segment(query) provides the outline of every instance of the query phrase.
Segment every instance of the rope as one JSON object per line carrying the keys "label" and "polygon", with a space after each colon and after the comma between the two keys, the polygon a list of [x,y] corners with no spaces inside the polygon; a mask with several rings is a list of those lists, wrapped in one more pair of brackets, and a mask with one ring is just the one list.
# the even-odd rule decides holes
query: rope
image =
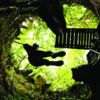
{"label": "rope", "polygon": [[96,51],[97,50],[90,49],[90,50],[99,55],[100,55],[100,52]]}

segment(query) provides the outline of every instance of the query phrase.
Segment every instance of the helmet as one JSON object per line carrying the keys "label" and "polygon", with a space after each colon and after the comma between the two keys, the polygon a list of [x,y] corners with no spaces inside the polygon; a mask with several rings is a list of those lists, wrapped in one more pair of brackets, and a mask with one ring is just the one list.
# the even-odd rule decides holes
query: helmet
{"label": "helmet", "polygon": [[33,44],[33,49],[38,49],[39,47],[40,46],[36,43]]}

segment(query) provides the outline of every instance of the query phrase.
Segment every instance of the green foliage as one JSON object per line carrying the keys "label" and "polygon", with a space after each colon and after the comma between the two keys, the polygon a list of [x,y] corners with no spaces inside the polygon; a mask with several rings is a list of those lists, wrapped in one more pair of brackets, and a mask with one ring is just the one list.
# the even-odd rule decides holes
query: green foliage
{"label": "green foliage", "polygon": [[[56,99],[53,100],[57,100],[57,98],[60,98],[59,100],[79,100],[79,98],[85,98],[84,93],[82,92],[78,92],[79,96],[74,97],[76,94],[71,98],[71,95],[69,98],[68,94],[69,96],[68,92],[66,92],[75,82],[72,78],[72,75],[71,68],[87,63],[86,58],[87,57],[85,57],[88,51],[89,50],[83,51],[85,50],[69,49],[54,48],[55,42],[55,36],[51,30],[47,27],[46,23],[42,21],[39,17],[33,17],[35,18],[30,18],[25,20],[25,22],[21,23],[28,29],[21,29],[21,32],[19,36],[18,35],[19,40],[17,39],[15,39],[12,45],[11,51],[13,59],[14,66],[16,69],[23,70],[32,70],[32,73],[31,73],[26,77],[22,75],[17,75],[17,72],[14,79],[15,88],[20,91],[25,95],[29,95],[36,100],[38,100],[41,98],[51,100],[52,96],[54,99],[54,96]],[[28,61],[27,59],[27,55],[24,49],[23,48],[22,44],[24,44],[27,43],[31,45],[34,43],[38,43],[40,46],[40,50],[48,51],[49,50],[55,52],[62,51],[62,50],[66,52],[66,56],[64,57],[54,59],[56,60],[60,60],[60,59],[64,61],[64,65],[59,67],[53,66],[48,66],[50,67],[44,66],[40,66],[39,68],[35,69],[35,66],[31,66]],[[66,20],[67,26],[67,27],[76,28],[95,28],[97,27],[98,19],[94,16],[92,12],[81,6],[77,6],[73,5],[69,7],[68,5],[64,5],[64,15]],[[42,86],[41,84],[39,89],[35,82],[32,84],[28,82],[25,78],[30,77],[35,80],[39,74],[40,75],[42,76],[46,83],[44,84],[51,84],[51,86],[45,91],[64,91],[63,95],[60,94],[62,93],[55,93],[51,95],[47,94],[41,95],[42,94],[38,91],[41,91],[41,88],[43,88],[43,84]],[[49,60],[53,60],[52,58],[48,57]],[[33,93],[35,95],[32,97]],[[78,90],[81,91],[81,90],[82,89]],[[84,95],[83,96],[83,97],[80,96]],[[70,99],[65,99],[68,98]]]}
{"label": "green foliage", "polygon": [[96,16],[89,10],[88,10],[82,6],[81,5],[75,6],[77,5],[73,5],[69,7],[68,5],[64,5],[64,13],[67,24],[67,27],[74,28],[96,28],[97,27],[97,23],[99,22],[98,18],[96,18]]}

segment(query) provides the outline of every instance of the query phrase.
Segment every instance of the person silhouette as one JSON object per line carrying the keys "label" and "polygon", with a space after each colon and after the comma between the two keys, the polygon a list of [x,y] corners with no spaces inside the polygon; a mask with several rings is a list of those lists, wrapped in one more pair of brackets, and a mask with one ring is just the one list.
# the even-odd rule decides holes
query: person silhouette
{"label": "person silhouette", "polygon": [[50,61],[45,58],[46,57],[52,57],[53,58],[66,56],[64,55],[67,54],[63,51],[55,53],[54,53],[50,51],[46,51],[38,50],[39,46],[38,44],[34,43],[33,46],[31,46],[28,44],[23,44],[23,46],[26,51],[28,55],[28,59],[31,65],[38,67],[39,66],[46,65],[47,66],[52,65],[59,66],[63,65],[63,61],[59,60],[60,61]]}

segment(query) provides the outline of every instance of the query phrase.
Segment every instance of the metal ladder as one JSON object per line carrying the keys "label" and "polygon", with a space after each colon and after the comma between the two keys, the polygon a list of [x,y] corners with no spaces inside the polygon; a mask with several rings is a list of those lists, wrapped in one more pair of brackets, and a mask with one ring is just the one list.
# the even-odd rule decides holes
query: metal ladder
{"label": "metal ladder", "polygon": [[84,49],[91,49],[93,46],[93,44],[91,40],[95,39],[98,32],[99,30],[100,32],[100,30],[96,29],[91,29],[83,28],[85,29],[81,28],[83,29],[77,28],[78,29],[74,28],[70,29],[72,28],[69,28],[68,30],[67,28],[67,32],[59,36],[56,35],[56,40],[55,47],[62,48],[69,48]]}

